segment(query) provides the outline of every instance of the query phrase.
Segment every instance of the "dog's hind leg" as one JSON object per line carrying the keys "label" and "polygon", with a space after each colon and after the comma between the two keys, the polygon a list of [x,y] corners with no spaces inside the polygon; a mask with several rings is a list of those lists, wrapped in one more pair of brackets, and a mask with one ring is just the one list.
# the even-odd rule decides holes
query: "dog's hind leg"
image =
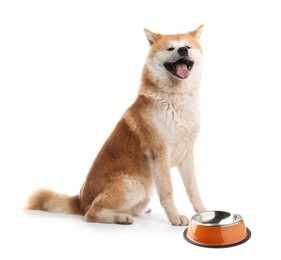
{"label": "dog's hind leg", "polygon": [[145,187],[141,182],[133,178],[127,177],[108,184],[106,188],[94,199],[91,206],[86,213],[85,216],[86,221],[93,222],[108,223],[131,224],[134,222],[134,216],[136,212],[132,209],[137,208],[139,211],[140,205],[146,206],[148,204],[142,202],[146,200],[147,194]]}
{"label": "dog's hind leg", "polygon": [[114,210],[104,209],[98,209],[94,206],[92,206],[87,212],[85,216],[86,221],[91,222],[109,223],[126,224],[132,224],[134,221],[134,216],[130,215],[130,214],[118,212]]}

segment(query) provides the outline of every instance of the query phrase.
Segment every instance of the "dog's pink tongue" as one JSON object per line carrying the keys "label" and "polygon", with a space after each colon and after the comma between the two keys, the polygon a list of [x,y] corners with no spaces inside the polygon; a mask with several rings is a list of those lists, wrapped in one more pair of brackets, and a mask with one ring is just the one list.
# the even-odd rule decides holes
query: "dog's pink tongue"
{"label": "dog's pink tongue", "polygon": [[189,76],[190,72],[187,67],[186,64],[176,64],[176,74],[182,78],[185,78]]}

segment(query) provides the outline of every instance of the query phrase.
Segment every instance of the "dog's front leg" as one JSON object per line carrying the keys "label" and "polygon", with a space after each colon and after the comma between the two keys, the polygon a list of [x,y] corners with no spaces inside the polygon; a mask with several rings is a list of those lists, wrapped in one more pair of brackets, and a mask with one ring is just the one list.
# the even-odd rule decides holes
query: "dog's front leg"
{"label": "dog's front leg", "polygon": [[173,192],[170,173],[170,163],[168,153],[163,149],[156,150],[148,149],[146,153],[155,184],[160,201],[161,204],[165,211],[168,218],[173,225],[188,225],[189,221],[187,217],[183,215],[179,215],[178,211],[175,205],[173,196]]}
{"label": "dog's front leg", "polygon": [[200,196],[196,177],[195,172],[194,162],[193,149],[190,149],[187,153],[185,157],[178,167],[181,174],[182,179],[187,193],[189,197],[189,199],[194,209],[197,213],[200,212],[205,211],[205,208]]}

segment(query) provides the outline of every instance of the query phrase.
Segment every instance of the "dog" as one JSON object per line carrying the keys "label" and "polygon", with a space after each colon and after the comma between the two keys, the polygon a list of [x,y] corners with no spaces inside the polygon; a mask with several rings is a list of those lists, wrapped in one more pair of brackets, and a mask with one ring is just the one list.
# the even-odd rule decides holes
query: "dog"
{"label": "dog", "polygon": [[134,103],[127,109],[111,134],[104,144],[93,162],[79,195],[69,196],[45,189],[40,189],[36,191],[29,197],[26,208],[30,210],[43,210],[56,213],[82,214],[88,222],[132,224],[137,216],[150,212],[149,203],[155,186],[162,206],[168,218],[172,225],[188,225],[189,221],[187,217],[179,214],[174,202],[170,171],[171,167],[177,167],[181,175],[185,188],[195,212],[205,211],[199,192],[194,167],[193,150],[199,131],[198,91],[201,77],[202,49],[199,41],[203,28],[203,24],[195,30],[187,33],[166,35],[154,33],[146,29],[144,31],[150,45],[150,49],[143,70],[138,95]]}

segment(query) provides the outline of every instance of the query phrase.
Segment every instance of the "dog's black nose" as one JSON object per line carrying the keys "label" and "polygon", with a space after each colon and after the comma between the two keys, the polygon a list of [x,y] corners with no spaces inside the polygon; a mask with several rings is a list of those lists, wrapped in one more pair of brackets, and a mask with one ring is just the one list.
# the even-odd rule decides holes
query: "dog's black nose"
{"label": "dog's black nose", "polygon": [[188,54],[188,48],[186,47],[180,47],[178,50],[179,55],[182,56],[187,56]]}

